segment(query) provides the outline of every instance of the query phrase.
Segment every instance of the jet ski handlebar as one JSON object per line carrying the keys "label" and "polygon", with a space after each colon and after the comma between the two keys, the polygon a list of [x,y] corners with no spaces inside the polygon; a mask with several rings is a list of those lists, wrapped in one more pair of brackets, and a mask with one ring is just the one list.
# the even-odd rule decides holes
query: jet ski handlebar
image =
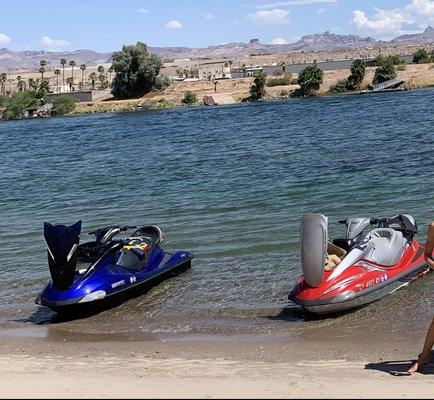
{"label": "jet ski handlebar", "polygon": [[95,235],[102,230],[106,229],[110,229],[114,228],[115,229],[119,232],[124,232],[130,229],[135,229],[138,227],[136,226],[130,226],[126,225],[128,226],[119,226],[104,228],[95,230],[88,233],[90,235]]}
{"label": "jet ski handlebar", "polygon": [[[379,224],[381,222],[385,220],[386,219],[381,219],[374,217],[370,219],[370,224],[373,225]],[[340,225],[341,224],[346,224],[348,220],[349,219],[343,219],[338,221]]]}

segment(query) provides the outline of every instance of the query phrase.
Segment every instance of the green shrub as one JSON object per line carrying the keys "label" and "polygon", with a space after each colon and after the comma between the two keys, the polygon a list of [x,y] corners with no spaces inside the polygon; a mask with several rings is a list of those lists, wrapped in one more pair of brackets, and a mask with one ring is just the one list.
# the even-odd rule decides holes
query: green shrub
{"label": "green shrub", "polygon": [[330,93],[345,93],[349,91],[348,82],[347,80],[341,80],[336,83],[336,84],[331,86],[329,90]]}
{"label": "green shrub", "polygon": [[76,107],[76,99],[72,96],[65,94],[63,95],[57,96],[53,101],[53,115],[59,116],[63,115],[68,114],[74,111]]}
{"label": "green shrub", "polygon": [[267,80],[266,85],[267,87],[282,86],[290,85],[291,83],[291,78],[292,78],[290,74],[277,78],[272,78]]}
{"label": "green shrub", "polygon": [[10,97],[5,98],[3,101],[3,105],[6,109],[5,115],[6,119],[13,118],[17,118],[21,117],[24,112],[27,108],[36,107],[40,104],[40,100],[38,96],[37,92],[30,91],[21,92],[15,93]]}
{"label": "green shrub", "polygon": [[419,64],[421,63],[425,63],[429,61],[429,55],[427,51],[423,48],[419,48],[413,55],[413,63]]}
{"label": "green shrub", "polygon": [[386,57],[380,55],[376,57],[374,61],[369,63],[370,66],[382,66],[386,64],[390,64],[395,65],[405,64],[405,61],[401,59],[399,55],[390,55]]}
{"label": "green shrub", "polygon": [[385,64],[377,68],[374,75],[373,84],[377,84],[385,82],[389,80],[395,79],[397,76],[397,74],[395,66],[391,63],[385,63]]}
{"label": "green shrub", "polygon": [[165,76],[158,76],[155,81],[154,87],[153,90],[158,91],[162,91],[171,85],[169,84],[171,83],[169,78]]}
{"label": "green shrub", "polygon": [[187,91],[184,96],[183,100],[182,101],[183,104],[190,105],[196,104],[198,101],[197,94],[193,92],[189,91]]}

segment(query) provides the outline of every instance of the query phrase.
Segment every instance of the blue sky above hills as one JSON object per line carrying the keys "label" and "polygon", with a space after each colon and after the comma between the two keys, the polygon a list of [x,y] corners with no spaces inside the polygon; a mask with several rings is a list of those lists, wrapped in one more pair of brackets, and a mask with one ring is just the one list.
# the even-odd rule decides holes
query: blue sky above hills
{"label": "blue sky above hills", "polygon": [[0,17],[0,46],[15,50],[47,50],[51,51],[85,49],[100,51],[111,51],[120,48],[122,44],[143,41],[152,46],[177,46],[200,47],[237,41],[247,42],[252,38],[259,38],[262,43],[285,43],[297,41],[303,35],[328,31],[340,34],[359,34],[363,36],[372,36],[378,39],[389,39],[405,33],[419,32],[434,22],[434,0],[255,0],[230,1],[226,0],[126,0],[120,1],[116,0],[45,0],[37,4],[33,1],[23,0],[19,2],[8,2],[8,6],[3,8]]}

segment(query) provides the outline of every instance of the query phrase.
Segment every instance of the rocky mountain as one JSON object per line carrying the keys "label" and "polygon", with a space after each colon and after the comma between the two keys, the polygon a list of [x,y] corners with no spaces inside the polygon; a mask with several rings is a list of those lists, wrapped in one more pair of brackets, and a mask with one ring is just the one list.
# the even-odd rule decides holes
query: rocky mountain
{"label": "rocky mountain", "polygon": [[91,50],[78,50],[74,52],[58,52],[36,51],[13,51],[3,48],[0,51],[0,68],[7,69],[34,69],[39,68],[39,63],[41,59],[45,59],[47,62],[47,68],[51,69],[59,66],[60,59],[63,58],[76,61],[77,66],[84,63],[90,66],[105,63],[110,61],[112,54],[110,53],[98,53]]}
{"label": "rocky mountain", "polygon": [[328,31],[323,33],[304,36],[297,42],[291,45],[292,48],[303,50],[331,50],[343,48],[347,48],[349,49],[366,47],[378,43],[375,39],[371,37],[364,38],[358,35],[345,35],[333,34]]}
{"label": "rocky mountain", "polygon": [[434,43],[434,28],[430,26],[428,26],[424,32],[415,34],[409,34],[400,36],[392,40],[392,43],[415,44],[423,44]]}
{"label": "rocky mountain", "polygon": [[[371,37],[362,37],[358,35],[341,35],[328,32],[304,36],[295,43],[278,45],[264,44],[256,38],[247,43],[235,42],[201,48],[177,47],[149,47],[150,51],[156,53],[165,59],[194,58],[219,58],[226,57],[236,59],[240,59],[247,55],[254,54],[274,54],[295,51],[318,51],[354,49],[392,44],[421,44],[434,43],[434,29],[430,25],[424,32],[416,34],[400,36],[390,42],[378,41]],[[58,67],[60,59],[75,60],[78,65],[85,63],[91,66],[111,61],[112,53],[100,53],[89,50],[78,50],[74,52],[19,51],[12,51],[5,49],[0,49],[0,69],[37,69],[42,58],[48,61],[48,68]]]}
{"label": "rocky mountain", "polygon": [[282,53],[290,51],[313,51],[361,48],[374,45],[377,41],[371,37],[363,38],[357,35],[340,35],[326,32],[324,33],[304,36],[297,42],[290,44],[274,45],[261,43],[258,39],[253,39],[248,43],[235,42],[204,48],[170,47],[151,47],[150,51],[155,52],[165,59],[170,58],[225,57],[223,56],[236,58],[254,53],[269,54]]}

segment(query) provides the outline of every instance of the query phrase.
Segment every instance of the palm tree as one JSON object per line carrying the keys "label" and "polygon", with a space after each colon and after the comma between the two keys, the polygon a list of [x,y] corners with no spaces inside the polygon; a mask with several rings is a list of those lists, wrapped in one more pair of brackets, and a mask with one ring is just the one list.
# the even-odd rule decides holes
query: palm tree
{"label": "palm tree", "polygon": [[29,88],[34,91],[36,91],[39,85],[39,79],[29,78],[28,85],[29,83]]}
{"label": "palm tree", "polygon": [[74,83],[72,75],[70,78],[69,76],[66,80],[66,82],[69,86],[70,90],[71,93],[73,90],[73,85]]}
{"label": "palm tree", "polygon": [[74,89],[74,67],[76,66],[76,62],[73,60],[72,59],[69,63],[70,67],[71,65],[72,70],[71,74],[72,82],[72,92]]}
{"label": "palm tree", "polygon": [[324,73],[317,65],[315,61],[312,66],[309,66],[302,70],[299,75],[298,82],[301,88],[301,93],[305,96],[312,96],[320,89],[320,85],[323,83]]}
{"label": "palm tree", "polygon": [[240,69],[242,70],[244,78],[245,76],[246,78],[246,69],[247,69],[245,64],[244,63],[242,64]]}
{"label": "palm tree", "polygon": [[67,63],[67,60],[65,59],[61,59],[60,62],[61,66],[62,64],[63,74],[62,87],[66,86],[65,85],[65,67]]}
{"label": "palm tree", "polygon": [[374,75],[373,82],[374,85],[385,82],[389,80],[395,79],[397,77],[397,73],[395,65],[394,64],[390,62],[386,62],[385,64],[377,68]]}
{"label": "palm tree", "polygon": [[359,89],[362,84],[365,77],[366,71],[366,62],[360,59],[356,59],[358,60],[354,60],[351,66],[351,74],[349,78],[348,79],[348,86],[352,89]]}
{"label": "palm tree", "polygon": [[85,73],[87,66],[86,68],[86,64],[82,64],[81,63],[80,68],[82,72],[82,82],[81,87],[82,85],[82,90],[84,90],[85,77]]}
{"label": "palm tree", "polygon": [[95,72],[91,72],[93,73],[90,73],[89,78],[91,82],[92,88],[92,90],[95,90],[95,85],[97,78],[97,76]]}
{"label": "palm tree", "polygon": [[0,74],[0,78],[1,94],[4,95],[5,93],[5,84],[7,79],[7,75],[6,73],[2,73]]}
{"label": "palm tree", "polygon": [[39,72],[41,75],[41,81],[45,80],[44,79],[45,68],[41,67],[39,68]]}
{"label": "palm tree", "polygon": [[40,62],[40,67],[39,71],[41,74],[41,78],[42,82],[44,78],[44,74],[46,71],[45,66],[46,68],[47,62],[47,61],[43,59],[41,59]]}
{"label": "palm tree", "polygon": [[60,69],[56,69],[54,70],[54,74],[56,77],[56,93],[59,93],[59,77],[61,73]]}
{"label": "palm tree", "polygon": [[101,66],[98,66],[97,70],[99,74],[99,78],[101,86],[101,89],[104,89],[105,84],[106,80],[106,76],[104,67],[100,65]]}
{"label": "palm tree", "polygon": [[24,85],[22,85],[26,82],[24,81],[23,81],[21,76],[19,74],[17,77],[17,87],[19,92],[23,92],[24,88]]}
{"label": "palm tree", "polygon": [[22,79],[19,82],[18,80],[17,86],[19,91],[22,92],[26,90],[26,81]]}

